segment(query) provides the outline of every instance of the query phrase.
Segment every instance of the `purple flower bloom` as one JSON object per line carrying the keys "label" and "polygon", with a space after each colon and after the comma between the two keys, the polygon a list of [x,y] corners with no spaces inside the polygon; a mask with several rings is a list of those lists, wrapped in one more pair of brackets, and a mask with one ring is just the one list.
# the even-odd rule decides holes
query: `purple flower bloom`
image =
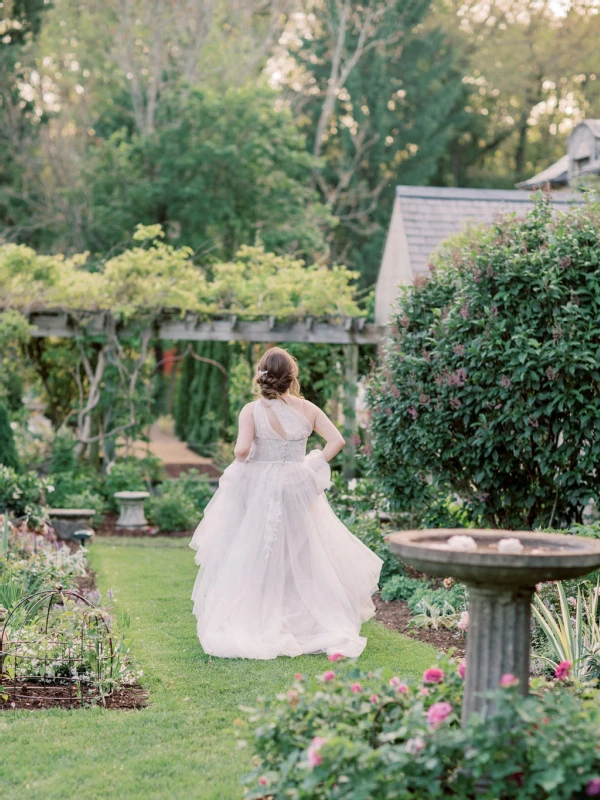
{"label": "purple flower bloom", "polygon": [[408,409],[408,413],[415,422],[418,417],[418,413],[416,409],[411,405]]}
{"label": "purple flower bloom", "polygon": [[586,793],[587,796],[595,796],[600,795],[600,778],[594,778],[589,781],[587,786]]}
{"label": "purple flower bloom", "polygon": [[430,396],[426,394],[422,393],[419,397],[419,401],[422,405],[426,405],[430,400]]}
{"label": "purple flower bloom", "polygon": [[556,369],[552,367],[548,367],[546,371],[546,376],[548,380],[553,381],[557,378],[559,373]]}
{"label": "purple flower bloom", "polygon": [[466,303],[461,307],[460,312],[460,314],[463,319],[466,320],[469,318],[469,308],[468,303]]}
{"label": "purple flower bloom", "polygon": [[503,388],[507,389],[511,387],[512,383],[510,379],[507,376],[503,375],[500,381],[500,384]]}
{"label": "purple flower bloom", "polygon": [[452,407],[456,410],[460,408],[462,406],[462,402],[457,398],[456,397],[452,397],[449,402]]}
{"label": "purple flower bloom", "polygon": [[461,344],[456,344],[458,345],[453,346],[453,350],[456,355],[460,357],[464,355],[465,350],[465,346]]}

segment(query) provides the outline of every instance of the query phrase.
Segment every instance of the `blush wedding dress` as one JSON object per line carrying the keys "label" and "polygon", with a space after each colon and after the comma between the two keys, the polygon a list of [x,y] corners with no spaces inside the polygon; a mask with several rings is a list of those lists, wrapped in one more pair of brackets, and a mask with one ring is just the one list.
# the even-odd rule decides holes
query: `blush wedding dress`
{"label": "blush wedding dress", "polygon": [[360,636],[361,623],[374,615],[372,595],[376,590],[383,561],[353,535],[334,514],[323,491],[330,485],[330,467],[317,450],[306,456],[306,445],[313,428],[306,416],[281,400],[260,399],[253,403],[254,437],[248,460],[233,462],[225,471],[189,546],[196,551],[195,561],[200,567],[192,595],[199,639],[205,652],[218,657],[264,659],[320,652],[356,657],[364,650],[366,639]]}

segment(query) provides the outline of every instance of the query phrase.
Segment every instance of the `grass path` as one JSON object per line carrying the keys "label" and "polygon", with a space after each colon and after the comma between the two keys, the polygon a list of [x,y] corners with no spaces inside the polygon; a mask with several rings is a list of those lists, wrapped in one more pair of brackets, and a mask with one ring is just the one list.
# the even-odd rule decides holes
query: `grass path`
{"label": "grass path", "polygon": [[[240,777],[248,767],[249,751],[236,748],[232,722],[240,716],[239,705],[252,705],[258,695],[272,695],[290,684],[295,671],[318,673],[329,663],[323,655],[263,662],[236,660],[209,660],[199,648],[189,598],[196,568],[186,540],[149,539],[98,540],[90,550],[90,561],[98,573],[101,590],[114,588],[118,613],[129,612],[134,653],[144,673],[143,683],[150,691],[150,707],[136,711],[108,711],[98,708],[71,711],[13,712],[0,714],[0,796],[5,800],[172,800],[236,800],[241,797]],[[412,641],[372,621],[362,629],[370,641],[360,661],[362,667],[391,666],[402,676],[418,675],[432,663],[435,651],[428,645]]]}

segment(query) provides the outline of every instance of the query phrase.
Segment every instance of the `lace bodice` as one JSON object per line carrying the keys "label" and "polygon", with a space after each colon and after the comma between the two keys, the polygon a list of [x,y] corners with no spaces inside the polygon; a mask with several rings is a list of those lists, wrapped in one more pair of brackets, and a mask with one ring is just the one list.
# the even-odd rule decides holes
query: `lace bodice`
{"label": "lace bodice", "polygon": [[305,458],[307,440],[312,432],[312,426],[304,415],[279,399],[269,401],[262,399],[255,402],[254,407],[254,419],[255,431],[250,460],[258,462],[276,463],[297,462],[301,461]]}

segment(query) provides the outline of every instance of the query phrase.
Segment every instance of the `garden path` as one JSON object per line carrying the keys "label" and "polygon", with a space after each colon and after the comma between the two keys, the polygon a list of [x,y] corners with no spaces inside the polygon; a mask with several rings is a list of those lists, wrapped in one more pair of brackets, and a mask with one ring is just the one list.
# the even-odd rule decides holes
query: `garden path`
{"label": "garden path", "polygon": [[175,477],[179,474],[192,468],[207,474],[211,477],[217,477],[222,473],[212,462],[210,458],[202,457],[190,449],[187,444],[179,439],[174,432],[171,425],[155,422],[148,431],[149,442],[138,441],[133,443],[133,454],[140,458],[150,454],[155,456],[161,460],[170,476]]}
{"label": "garden path", "polygon": [[[0,793],[4,800],[108,800],[237,800],[241,798],[240,777],[247,769],[251,751],[237,747],[235,737],[236,720],[243,717],[239,705],[252,705],[258,695],[273,696],[290,685],[295,672],[319,673],[330,665],[323,655],[263,662],[235,660],[210,660],[199,648],[189,597],[196,569],[186,540],[156,539],[108,539],[95,542],[90,549],[91,565],[97,570],[101,590],[114,589],[117,615],[129,619],[134,654],[144,673],[143,683],[150,692],[150,706],[140,711],[108,711],[103,709],[6,712],[0,715]],[[389,665],[402,676],[418,676],[434,662],[435,650],[428,645],[413,641],[372,620],[363,628],[370,641],[359,661],[363,669]]]}

